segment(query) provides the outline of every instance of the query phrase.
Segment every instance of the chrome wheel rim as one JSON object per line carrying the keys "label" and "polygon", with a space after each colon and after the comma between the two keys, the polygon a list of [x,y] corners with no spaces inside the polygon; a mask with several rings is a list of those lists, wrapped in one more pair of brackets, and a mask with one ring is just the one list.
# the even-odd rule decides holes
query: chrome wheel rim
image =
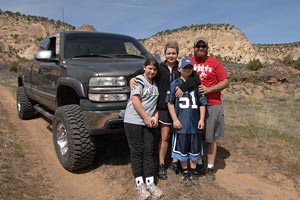
{"label": "chrome wheel rim", "polygon": [[59,123],[57,126],[56,132],[57,140],[58,141],[56,141],[60,151],[61,155],[64,156],[66,155],[68,151],[68,147],[67,132],[65,127],[63,123]]}
{"label": "chrome wheel rim", "polygon": [[17,109],[18,113],[20,113],[21,107],[20,98],[18,94],[17,101]]}

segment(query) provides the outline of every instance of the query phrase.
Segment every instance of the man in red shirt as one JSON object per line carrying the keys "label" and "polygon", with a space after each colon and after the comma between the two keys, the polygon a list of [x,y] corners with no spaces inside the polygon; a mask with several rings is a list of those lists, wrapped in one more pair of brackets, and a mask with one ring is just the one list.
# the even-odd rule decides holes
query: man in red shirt
{"label": "man in red shirt", "polygon": [[195,39],[194,46],[194,55],[191,59],[193,63],[194,69],[199,76],[201,83],[199,87],[199,91],[204,94],[207,98],[208,102],[206,119],[205,128],[205,138],[207,145],[207,157],[208,159],[207,172],[206,176],[208,181],[211,182],[215,181],[215,175],[214,166],[217,150],[217,140],[224,140],[224,114],[221,97],[221,91],[229,86],[229,81],[228,76],[221,62],[216,59],[212,57],[208,56],[208,40],[204,37],[200,37]]}

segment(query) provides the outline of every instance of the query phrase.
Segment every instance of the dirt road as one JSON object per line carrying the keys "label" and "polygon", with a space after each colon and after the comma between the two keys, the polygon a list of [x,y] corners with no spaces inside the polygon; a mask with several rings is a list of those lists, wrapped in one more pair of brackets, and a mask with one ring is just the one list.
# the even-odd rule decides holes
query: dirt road
{"label": "dirt road", "polygon": [[[37,162],[40,164],[34,166],[36,173],[42,176],[41,182],[46,181],[51,188],[45,188],[46,197],[48,194],[48,199],[98,200],[107,199],[136,199],[128,156],[128,151],[123,139],[101,138],[96,140],[99,141],[106,139],[110,142],[100,142],[97,160],[94,166],[78,173],[70,173],[62,168],[55,154],[52,139],[50,124],[42,118],[38,118],[24,121],[19,119],[16,112],[15,94],[7,87],[0,85],[0,103],[7,112],[7,121],[15,125],[15,135],[28,143],[28,147],[32,153],[28,157],[28,162]],[[170,178],[166,181],[160,181],[158,184],[165,194],[164,199],[191,199],[190,196],[194,199],[218,199],[261,199],[266,200],[270,199],[293,200],[300,199],[300,195],[297,188],[294,187],[294,182],[283,175],[275,172],[265,178],[263,173],[257,172],[258,167],[261,171],[268,170],[268,165],[263,162],[258,166],[253,162],[237,152],[227,152],[228,157],[218,157],[218,163],[219,169],[216,174],[217,180],[215,185],[203,184],[198,188],[194,187],[190,188],[183,188],[177,181],[181,178],[169,172]],[[31,184],[29,179],[27,184]]]}

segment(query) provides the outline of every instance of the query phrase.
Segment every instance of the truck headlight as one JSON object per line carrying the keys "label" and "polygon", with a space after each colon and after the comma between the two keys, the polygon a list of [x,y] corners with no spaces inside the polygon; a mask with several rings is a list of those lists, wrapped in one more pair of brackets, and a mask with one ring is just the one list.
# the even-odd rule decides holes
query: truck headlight
{"label": "truck headlight", "polygon": [[123,101],[127,101],[127,95],[125,94],[91,94],[90,92],[89,97],[89,98],[91,101],[106,102]]}
{"label": "truck headlight", "polygon": [[89,82],[89,100],[97,102],[110,102],[127,101],[128,97],[130,91],[128,86],[126,86],[126,81],[125,77],[121,76],[117,77],[92,77]]}
{"label": "truck headlight", "polygon": [[89,86],[92,87],[102,87],[119,86],[125,86],[126,84],[126,82],[125,77],[121,76],[119,77],[92,77],[89,82]]}

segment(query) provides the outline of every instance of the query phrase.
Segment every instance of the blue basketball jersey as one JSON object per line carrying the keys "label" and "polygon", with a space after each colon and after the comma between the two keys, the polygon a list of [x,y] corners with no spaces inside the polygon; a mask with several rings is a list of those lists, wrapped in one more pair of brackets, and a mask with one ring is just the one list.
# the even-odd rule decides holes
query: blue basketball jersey
{"label": "blue basketball jersey", "polygon": [[171,83],[168,92],[167,90],[166,101],[168,103],[173,103],[177,116],[180,121],[182,125],[182,129],[174,129],[175,132],[179,134],[197,134],[202,132],[198,128],[198,122],[200,118],[199,110],[199,106],[203,106],[207,105],[207,100],[205,96],[198,91],[198,88],[196,88],[192,91],[188,91],[184,92],[183,96],[179,98],[176,98],[175,94],[176,90],[175,90],[177,86],[184,82],[181,78],[177,78]]}

